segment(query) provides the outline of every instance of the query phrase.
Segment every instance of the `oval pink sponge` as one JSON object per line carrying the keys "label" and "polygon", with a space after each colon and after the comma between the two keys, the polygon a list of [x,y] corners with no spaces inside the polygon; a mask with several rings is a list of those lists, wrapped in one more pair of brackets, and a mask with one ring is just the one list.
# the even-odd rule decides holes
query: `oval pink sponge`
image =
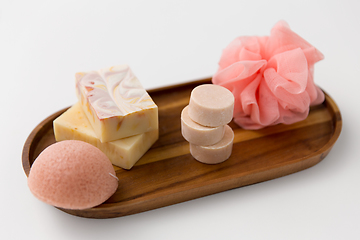
{"label": "oval pink sponge", "polygon": [[28,179],[28,185],[31,191],[39,200],[57,207],[69,209],[84,209],[96,206],[107,200],[116,190],[118,186],[118,181],[113,167],[107,156],[97,148],[85,142],[74,140],[65,140],[51,145],[41,152],[32,165]]}

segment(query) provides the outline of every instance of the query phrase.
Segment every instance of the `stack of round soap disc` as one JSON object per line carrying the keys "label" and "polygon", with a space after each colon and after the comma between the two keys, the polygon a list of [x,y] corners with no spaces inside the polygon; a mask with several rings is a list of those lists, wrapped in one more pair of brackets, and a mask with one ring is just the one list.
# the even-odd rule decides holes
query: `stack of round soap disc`
{"label": "stack of round soap disc", "polygon": [[28,185],[32,193],[40,200],[54,206],[67,209],[87,209],[99,205],[108,199],[117,190],[118,182],[113,166],[107,156],[97,148],[85,142],[74,140],[65,140],[51,145],[41,152],[32,165],[28,179]]}
{"label": "stack of round soap disc", "polygon": [[222,162],[229,158],[231,154],[234,136],[232,129],[227,124],[232,120],[234,105],[234,95],[227,89],[217,85],[209,84],[206,84],[195,87],[191,93],[189,105],[184,108],[181,114],[181,123],[182,135],[190,144],[190,152],[195,159],[203,163],[214,164]]}

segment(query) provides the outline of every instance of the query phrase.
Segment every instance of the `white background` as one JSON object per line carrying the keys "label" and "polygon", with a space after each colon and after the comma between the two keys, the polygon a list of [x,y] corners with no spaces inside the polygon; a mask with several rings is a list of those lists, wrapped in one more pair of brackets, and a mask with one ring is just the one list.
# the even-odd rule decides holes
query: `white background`
{"label": "white background", "polygon": [[[2,0],[0,6],[0,109],[1,145],[0,192],[0,239],[302,239],[360,239],[360,195],[359,191],[360,175],[359,118],[360,44],[360,2],[355,0],[329,1],[301,0],[245,1],[238,0],[204,1],[169,1],[164,0],[138,1],[133,0],[123,1],[9,1]],[[74,72],[92,70],[128,62],[146,89],[212,76],[216,70],[222,49],[238,35],[269,35],[271,27],[281,19],[286,20],[292,29],[317,48],[325,55],[325,59],[315,65],[315,82],[335,100],[341,111],[343,119],[342,133],[329,155],[319,164],[307,170],[274,180],[139,214],[119,218],[100,220],[75,217],[37,200],[28,189],[26,177],[21,165],[21,155],[24,142],[35,126],[51,114],[76,102],[74,83]]]}

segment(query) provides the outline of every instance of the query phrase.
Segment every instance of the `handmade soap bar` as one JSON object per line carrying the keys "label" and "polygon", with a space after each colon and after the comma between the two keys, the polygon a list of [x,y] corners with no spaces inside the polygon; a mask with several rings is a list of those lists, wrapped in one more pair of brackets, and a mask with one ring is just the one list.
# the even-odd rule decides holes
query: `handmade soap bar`
{"label": "handmade soap bar", "polygon": [[117,166],[126,169],[131,169],[133,166],[153,144],[158,138],[158,129],[153,130],[140,134],[122,139],[104,143],[98,139],[87,118],[83,112],[80,103],[77,103],[53,121],[55,137],[57,141],[68,140],[80,140],[91,144],[95,146],[105,153],[112,163]]}
{"label": "handmade soap bar", "polygon": [[82,72],[76,74],[76,90],[78,98],[87,117],[97,136],[101,142],[107,142],[150,131],[158,128],[158,108],[131,70],[128,65],[121,65],[103,69],[98,71]]}
{"label": "handmade soap bar", "polygon": [[201,146],[193,144],[190,143],[190,152],[193,157],[197,160],[203,163],[211,164],[215,164],[220,163],[228,159],[230,156],[232,152],[233,141],[234,137],[234,133],[231,128],[227,124],[225,127],[225,133],[223,139],[219,142],[213,145],[209,146]]}
{"label": "handmade soap bar", "polygon": [[188,113],[191,119],[196,122],[204,126],[216,127],[227,124],[231,121],[233,116],[234,102],[234,97],[232,93],[227,89],[218,85],[208,84],[203,84],[193,89],[191,93]]}
{"label": "handmade soap bar", "polygon": [[224,125],[222,125],[218,127],[209,127],[203,126],[193,121],[188,115],[188,106],[187,106],[182,110],[181,117],[181,129],[183,137],[189,142],[193,144],[205,146],[210,145],[212,145],[218,142],[223,138],[224,134],[224,129],[225,131]]}

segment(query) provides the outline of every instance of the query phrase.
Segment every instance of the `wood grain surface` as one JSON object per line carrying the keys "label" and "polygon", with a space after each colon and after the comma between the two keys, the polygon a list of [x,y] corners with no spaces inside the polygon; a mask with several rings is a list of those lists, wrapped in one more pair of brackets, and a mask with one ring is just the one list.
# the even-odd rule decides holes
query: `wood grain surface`
{"label": "wood grain surface", "polygon": [[[188,104],[191,90],[199,84],[210,83],[211,78],[152,90],[148,91],[159,108],[159,127],[160,135],[159,139],[131,170],[124,170],[114,166],[119,182],[119,187],[113,196],[104,203],[94,208],[83,210],[76,210],[60,209],[65,212],[78,216],[92,218],[107,218],[118,217],[142,212],[194,199],[232,189],[280,177],[306,169],[320,162],[328,154],[341,132],[342,123],[340,111],[333,100],[326,94],[325,103],[311,108],[309,116],[303,121],[290,125],[278,125],[254,131],[245,130],[240,128],[234,123],[229,123],[235,134],[232,156],[226,161],[220,164],[212,165],[203,164],[193,159],[189,152],[189,145],[181,135],[180,122],[180,112]],[[47,118],[36,127],[29,136],[24,145],[22,159],[24,171],[28,175],[32,163],[43,149],[55,142],[52,125],[52,121],[67,109],[63,109]]]}

